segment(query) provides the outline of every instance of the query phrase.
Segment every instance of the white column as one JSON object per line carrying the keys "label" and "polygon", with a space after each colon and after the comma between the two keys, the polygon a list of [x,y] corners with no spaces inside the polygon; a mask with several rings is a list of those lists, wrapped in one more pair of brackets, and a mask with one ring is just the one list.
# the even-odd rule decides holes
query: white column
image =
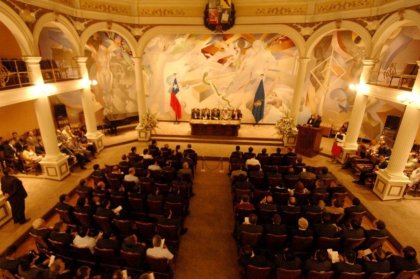
{"label": "white column", "polygon": [[104,148],[103,141],[103,137],[104,137],[103,133],[97,130],[97,125],[95,113],[94,108],[94,97],[91,91],[91,86],[88,74],[87,66],[86,65],[87,57],[75,57],[75,59],[78,63],[82,79],[85,80],[85,87],[81,91],[81,97],[84,116],[87,132],[86,137],[95,144],[98,152]]}
{"label": "white column", "polygon": [[299,63],[297,76],[292,103],[291,112],[291,118],[292,116],[295,122],[295,126],[297,123],[297,119],[305,87],[306,81],[307,71],[307,67],[310,60],[310,58],[304,57],[300,57],[299,59]]}
{"label": "white column", "polygon": [[[374,191],[378,196],[384,200],[395,199],[401,199],[404,192],[406,185],[409,181],[403,172],[415,140],[420,122],[420,104],[418,100],[420,100],[420,74],[417,74],[416,80],[411,94],[416,94],[418,98],[412,98],[417,101],[410,103],[406,103],[406,108],[401,121],[388,165],[386,169],[380,171],[374,186]],[[416,62],[420,67],[420,60]]]}
{"label": "white column", "polygon": [[42,167],[44,175],[48,178],[60,180],[67,176],[70,172],[67,162],[67,156],[59,151],[57,137],[54,122],[52,115],[50,103],[46,93],[47,88],[45,87],[39,63],[42,57],[23,57],[23,59],[26,63],[28,69],[30,80],[33,81],[34,86],[33,87],[34,93],[40,96],[34,101],[35,111],[46,154],[40,163]]}
{"label": "white column", "polygon": [[366,59],[361,62],[363,63],[362,70],[359,81],[359,85],[357,89],[356,96],[351,114],[348,128],[344,145],[343,150],[343,156],[341,156],[340,161],[343,162],[346,158],[348,154],[355,153],[358,147],[357,141],[360,133],[368,99],[368,97],[364,94],[362,85],[366,84],[368,82],[371,71],[376,61],[371,59]]}
{"label": "white column", "polygon": [[143,77],[142,68],[143,70],[142,61],[142,57],[133,57],[135,73],[136,81],[137,104],[138,106],[139,123],[136,128],[138,132],[138,140],[143,141],[148,141],[150,134],[148,134],[140,128],[140,123],[142,115],[146,110],[146,99],[144,91],[143,81]]}

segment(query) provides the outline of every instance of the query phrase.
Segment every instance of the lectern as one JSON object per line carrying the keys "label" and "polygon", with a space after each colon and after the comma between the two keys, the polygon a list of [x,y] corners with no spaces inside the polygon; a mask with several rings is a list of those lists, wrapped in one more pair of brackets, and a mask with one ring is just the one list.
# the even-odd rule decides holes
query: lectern
{"label": "lectern", "polygon": [[296,147],[296,153],[309,157],[312,157],[318,154],[320,150],[320,146],[322,134],[321,128],[314,128],[310,126],[298,126],[298,133]]}

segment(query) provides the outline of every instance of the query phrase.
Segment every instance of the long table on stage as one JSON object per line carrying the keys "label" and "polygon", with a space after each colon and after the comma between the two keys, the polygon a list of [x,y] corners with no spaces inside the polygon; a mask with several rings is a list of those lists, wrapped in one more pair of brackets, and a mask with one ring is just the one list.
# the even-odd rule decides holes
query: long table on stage
{"label": "long table on stage", "polygon": [[190,122],[191,130],[191,135],[223,136],[238,136],[238,131],[240,127],[240,120],[210,120],[196,119],[192,119]]}

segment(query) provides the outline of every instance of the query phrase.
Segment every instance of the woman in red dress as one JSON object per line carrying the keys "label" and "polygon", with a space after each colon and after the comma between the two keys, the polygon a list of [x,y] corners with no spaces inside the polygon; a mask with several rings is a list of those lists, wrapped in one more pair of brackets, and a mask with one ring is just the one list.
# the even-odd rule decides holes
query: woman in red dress
{"label": "woman in red dress", "polygon": [[334,144],[333,144],[331,152],[332,160],[333,163],[337,162],[338,159],[342,152],[342,147],[343,147],[346,135],[345,132],[343,128],[340,128],[339,132],[336,133],[334,140]]}

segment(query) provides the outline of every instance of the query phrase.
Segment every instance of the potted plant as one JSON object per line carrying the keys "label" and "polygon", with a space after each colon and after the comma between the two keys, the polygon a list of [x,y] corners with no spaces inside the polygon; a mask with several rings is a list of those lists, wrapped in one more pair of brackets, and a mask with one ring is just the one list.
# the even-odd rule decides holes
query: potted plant
{"label": "potted plant", "polygon": [[139,135],[139,140],[148,141],[149,141],[151,133],[156,127],[157,129],[158,123],[157,114],[153,113],[148,110],[142,114],[139,125],[137,128]]}
{"label": "potted plant", "polygon": [[282,118],[278,121],[276,122],[275,126],[283,139],[284,146],[292,146],[296,144],[296,139],[298,131],[294,123],[294,119],[293,118],[286,115],[286,116]]}

